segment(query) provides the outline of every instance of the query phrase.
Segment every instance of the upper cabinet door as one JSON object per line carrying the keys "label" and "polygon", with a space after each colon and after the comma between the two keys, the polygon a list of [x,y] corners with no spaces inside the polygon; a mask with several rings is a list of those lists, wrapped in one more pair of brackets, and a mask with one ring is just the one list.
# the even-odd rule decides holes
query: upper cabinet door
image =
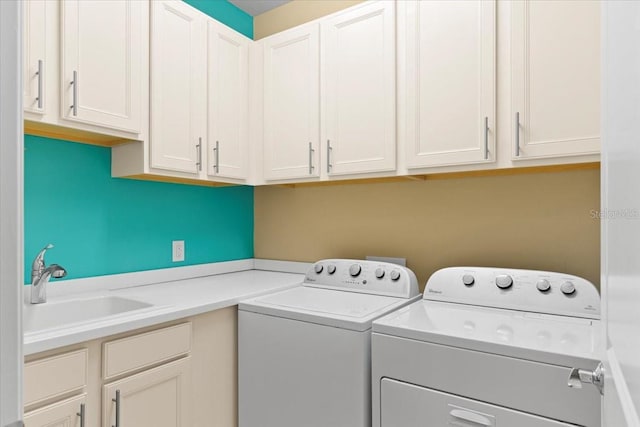
{"label": "upper cabinet door", "polygon": [[398,28],[404,33],[405,41],[406,73],[400,80],[405,79],[404,96],[406,103],[406,115],[398,120],[405,120],[407,165],[411,168],[479,163],[495,161],[496,87],[496,4],[494,0],[480,1],[428,1],[406,2],[399,4],[399,22],[404,22],[404,28]]}
{"label": "upper cabinet door", "polygon": [[151,1],[151,94],[150,137],[151,167],[156,168],[198,175],[202,169],[202,158],[206,134],[207,86],[206,65],[206,20],[202,14],[185,3],[177,0]]}
{"label": "upper cabinet door", "polygon": [[148,43],[148,35],[143,33],[144,8],[149,6],[146,2],[134,0],[97,0],[93,1],[63,0],[61,4],[61,116],[66,119],[136,133],[141,133],[142,97],[142,78],[144,54],[144,45]]}
{"label": "upper cabinet door", "polygon": [[368,3],[339,14],[322,22],[322,93],[323,139],[326,143],[326,168],[328,175],[355,174],[396,170],[396,137],[395,22],[395,4],[391,1],[379,1]]}
{"label": "upper cabinet door", "polygon": [[511,68],[512,102],[511,112],[512,128],[512,155],[514,159],[592,154],[600,152],[600,2],[563,0],[551,1],[512,1],[511,30]]}
{"label": "upper cabinet door", "polygon": [[28,0],[23,2],[24,12],[24,17],[23,57],[24,61],[23,72],[24,97],[23,106],[25,111],[41,114],[45,113],[45,66],[49,65],[47,62],[46,50],[47,12],[47,0]]}
{"label": "upper cabinet door", "polygon": [[268,180],[319,177],[320,68],[319,25],[313,24],[280,33],[264,40],[264,149],[263,153],[264,165],[264,177]]}
{"label": "upper cabinet door", "polygon": [[212,20],[208,24],[208,108],[208,166],[207,171],[208,175],[240,179],[246,179],[248,170],[248,52],[250,40],[240,34]]}

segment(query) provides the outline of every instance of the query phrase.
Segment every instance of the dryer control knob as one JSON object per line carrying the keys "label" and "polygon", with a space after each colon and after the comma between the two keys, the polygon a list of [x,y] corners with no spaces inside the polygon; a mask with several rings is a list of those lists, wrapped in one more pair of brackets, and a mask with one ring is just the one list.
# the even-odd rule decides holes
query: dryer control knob
{"label": "dryer control knob", "polygon": [[383,278],[385,274],[385,270],[382,268],[377,268],[375,271],[375,277],[379,279],[381,279]]}
{"label": "dryer control knob", "polygon": [[565,281],[561,286],[561,290],[563,294],[567,295],[571,295],[575,293],[576,289],[575,290],[575,285],[570,281]]}
{"label": "dryer control knob", "polygon": [[551,288],[551,286],[548,280],[544,279],[540,279],[542,280],[538,280],[536,284],[537,289],[541,292],[546,292],[550,290]]}
{"label": "dryer control knob", "polygon": [[390,273],[390,277],[392,281],[397,281],[400,279],[401,275],[399,270],[392,270]]}
{"label": "dryer control knob", "polygon": [[501,289],[506,289],[510,288],[513,284],[513,280],[511,276],[507,275],[497,275],[495,281],[496,285]]}
{"label": "dryer control knob", "polygon": [[323,270],[323,265],[321,264],[315,264],[314,269],[314,271],[318,274],[320,274]]}
{"label": "dryer control knob", "polygon": [[349,271],[350,275],[353,277],[357,277],[361,272],[361,266],[358,264],[354,264],[350,266]]}
{"label": "dryer control knob", "polygon": [[473,275],[467,274],[466,274],[462,277],[462,281],[465,286],[471,286],[475,283],[475,279]]}
{"label": "dryer control knob", "polygon": [[336,270],[336,266],[333,264],[329,264],[327,267],[327,271],[330,275],[334,274]]}

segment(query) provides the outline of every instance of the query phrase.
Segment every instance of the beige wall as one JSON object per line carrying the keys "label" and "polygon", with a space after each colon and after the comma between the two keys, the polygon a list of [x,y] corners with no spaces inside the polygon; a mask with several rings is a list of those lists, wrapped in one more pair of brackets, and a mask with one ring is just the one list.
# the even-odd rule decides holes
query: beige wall
{"label": "beige wall", "polygon": [[254,18],[254,39],[257,40],[292,27],[305,23],[340,10],[347,8],[363,1],[364,0],[295,0],[255,17]]}
{"label": "beige wall", "polygon": [[565,272],[584,277],[599,286],[600,264],[600,235],[599,222],[591,217],[591,211],[599,209],[599,169],[506,176],[469,177],[437,180],[302,187],[293,188],[269,186],[255,188],[255,257],[309,262],[324,258],[361,258],[368,255],[404,257],[417,275],[422,289],[430,274],[441,267],[461,265],[515,267]]}

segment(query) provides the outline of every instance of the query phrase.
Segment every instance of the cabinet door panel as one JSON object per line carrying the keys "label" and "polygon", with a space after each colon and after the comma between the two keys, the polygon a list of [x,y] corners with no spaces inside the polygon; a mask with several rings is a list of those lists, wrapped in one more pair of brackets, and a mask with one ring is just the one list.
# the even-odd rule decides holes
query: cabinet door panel
{"label": "cabinet door panel", "polygon": [[86,405],[86,394],[49,405],[40,409],[25,413],[24,422],[25,427],[81,427],[81,405]]}
{"label": "cabinet door panel", "polygon": [[495,1],[488,0],[480,2],[458,1],[422,1],[403,4],[406,10],[407,76],[406,96],[407,102],[407,163],[409,167],[422,167],[477,163],[495,160],[495,42],[496,33],[495,18],[496,14]]}
{"label": "cabinet door panel", "polygon": [[395,60],[395,2],[381,1],[370,3],[330,18],[322,23],[322,67],[323,141],[329,141],[326,149],[328,157],[327,172],[332,175],[387,171],[395,170],[396,101]]}
{"label": "cabinet door panel", "polygon": [[206,172],[210,175],[241,179],[246,179],[248,158],[248,55],[249,39],[216,22],[209,21],[208,26],[209,45],[208,50],[209,71],[208,75],[209,83],[208,102],[209,108],[208,167]]}
{"label": "cabinet door panel", "polygon": [[151,25],[151,121],[150,137],[151,167],[193,174],[198,174],[201,167],[198,163],[199,157],[198,143],[204,143],[206,120],[206,22],[199,12],[180,1],[151,1],[152,20]]}
{"label": "cabinet door panel", "polygon": [[46,89],[45,68],[48,64],[46,58],[47,5],[45,0],[29,0],[23,2],[24,10],[24,30],[23,49],[24,66],[23,70],[24,100],[24,110],[27,111],[41,114],[45,112],[44,94]]}
{"label": "cabinet door panel", "polygon": [[[592,154],[599,152],[600,114],[600,2],[592,1],[577,2],[568,0],[549,1],[518,1],[512,3],[511,77],[512,81],[512,98],[511,119],[513,124],[512,149],[514,159]],[[520,116],[516,126],[516,114]]]}
{"label": "cabinet door panel", "polygon": [[103,386],[103,425],[108,426],[115,424],[116,405],[116,390],[120,393],[119,407],[120,413],[120,423],[122,427],[189,427],[189,412],[188,408],[190,384],[190,358],[185,358],[123,379],[107,385]]}
{"label": "cabinet door panel", "polygon": [[147,43],[147,36],[142,33],[145,2],[130,0],[98,0],[94,1],[64,0],[61,4],[61,54],[62,62],[61,91],[62,97],[61,114],[63,118],[140,134],[141,130],[143,44]]}
{"label": "cabinet door panel", "polygon": [[266,180],[314,177],[319,176],[319,109],[320,101],[319,26],[315,24],[281,33],[264,41],[264,173]]}

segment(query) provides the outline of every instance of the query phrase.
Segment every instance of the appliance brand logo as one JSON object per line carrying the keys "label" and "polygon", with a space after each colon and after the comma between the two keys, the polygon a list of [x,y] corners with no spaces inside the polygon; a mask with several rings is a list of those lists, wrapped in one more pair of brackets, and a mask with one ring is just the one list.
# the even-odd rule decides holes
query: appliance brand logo
{"label": "appliance brand logo", "polygon": [[430,293],[437,294],[442,294],[442,291],[436,290],[430,288],[430,289],[426,290]]}

